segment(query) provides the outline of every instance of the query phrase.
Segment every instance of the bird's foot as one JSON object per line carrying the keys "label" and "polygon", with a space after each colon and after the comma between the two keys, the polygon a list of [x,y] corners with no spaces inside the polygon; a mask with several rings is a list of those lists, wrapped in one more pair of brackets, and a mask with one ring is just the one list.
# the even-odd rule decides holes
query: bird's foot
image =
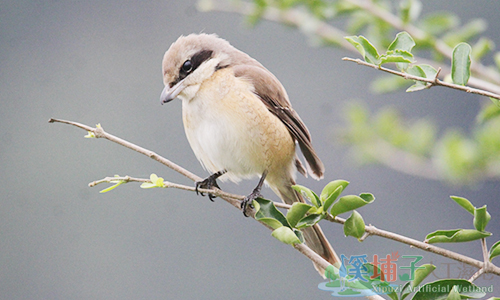
{"label": "bird's foot", "polygon": [[[220,189],[220,188],[217,183],[217,178],[224,174],[227,171],[220,171],[218,172],[213,174],[201,181],[197,181],[195,184],[195,189],[197,196],[199,193],[202,197],[206,195],[202,192],[199,192],[199,189],[211,189],[215,188]],[[211,194],[208,194],[209,199],[213,202],[214,201],[213,199],[217,197]]]}
{"label": "bird's foot", "polygon": [[246,217],[250,216],[246,213],[247,208],[249,208],[253,209],[254,207],[252,204],[253,200],[258,199],[256,198],[262,197],[261,192],[260,194],[260,189],[255,189],[252,193],[245,197],[241,203],[241,208],[244,216]]}

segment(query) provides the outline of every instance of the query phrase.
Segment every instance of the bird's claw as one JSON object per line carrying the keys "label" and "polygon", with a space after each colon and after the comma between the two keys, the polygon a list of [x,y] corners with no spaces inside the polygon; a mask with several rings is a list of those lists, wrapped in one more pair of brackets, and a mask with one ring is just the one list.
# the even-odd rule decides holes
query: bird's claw
{"label": "bird's claw", "polygon": [[[217,177],[211,176],[210,176],[205,179],[201,181],[197,181],[195,184],[195,191],[197,195],[205,196],[205,193],[199,191],[200,187],[202,189],[211,189],[215,188],[220,189],[220,188],[217,183],[216,178]],[[209,197],[210,201],[214,202],[214,199],[218,196],[211,195],[213,194],[208,194],[208,199]]]}
{"label": "bird's claw", "polygon": [[246,212],[246,211],[248,207],[252,209],[255,207],[252,204],[253,200],[263,196],[260,193],[260,191],[255,191],[254,189],[254,191],[243,199],[240,206],[245,217],[249,217],[249,216]]}

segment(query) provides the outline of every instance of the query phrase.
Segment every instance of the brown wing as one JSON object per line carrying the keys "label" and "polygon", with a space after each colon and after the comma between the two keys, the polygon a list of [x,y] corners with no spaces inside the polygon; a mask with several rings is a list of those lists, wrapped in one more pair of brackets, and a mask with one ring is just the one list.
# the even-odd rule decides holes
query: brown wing
{"label": "brown wing", "polygon": [[286,125],[292,136],[298,143],[301,150],[307,162],[309,168],[309,172],[313,178],[318,179],[323,178],[324,166],[313,148],[309,131],[299,116],[292,108],[284,88],[275,76],[266,69],[262,67],[254,65],[237,65],[233,67],[236,77],[241,77],[251,81],[255,89],[254,93],[262,100],[271,113],[275,115]]}

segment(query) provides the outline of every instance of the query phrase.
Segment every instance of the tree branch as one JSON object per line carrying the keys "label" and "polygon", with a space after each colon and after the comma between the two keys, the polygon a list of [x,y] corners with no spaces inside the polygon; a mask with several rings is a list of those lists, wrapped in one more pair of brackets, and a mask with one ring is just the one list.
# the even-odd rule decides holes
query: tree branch
{"label": "tree branch", "polygon": [[[407,31],[412,36],[419,40],[425,40],[428,35],[426,32],[411,24],[406,24],[402,22],[400,18],[389,11],[380,7],[371,0],[349,0],[349,2],[361,8],[389,24],[396,29]],[[497,72],[489,69],[479,62],[474,62],[471,66],[471,70],[475,73],[494,82],[496,85],[500,84],[500,74]],[[452,56],[452,48],[447,45],[443,40],[435,39],[432,46],[437,52],[450,59]]]}
{"label": "tree branch", "polygon": [[[48,123],[62,123],[78,127],[94,134],[95,138],[104,138],[147,156],[161,163],[175,171],[194,181],[200,181],[202,178],[194,174],[165,158],[151,151],[136,145],[106,132],[100,125],[95,128],[76,122],[51,118]],[[239,209],[240,209],[241,200],[245,197],[224,192],[219,189],[208,190],[200,189],[200,191],[214,194]],[[330,264],[319,255],[311,255],[310,252],[314,252],[307,245],[303,244],[300,246],[294,248],[305,255],[305,253],[309,253],[307,257],[312,260],[315,264],[326,267]],[[89,186],[94,186],[103,182],[112,182],[122,179],[126,181],[151,182],[149,179],[138,179],[127,176],[123,177],[107,177],[101,180],[95,181],[89,184]],[[177,184],[168,183],[169,187],[178,188],[185,190],[195,191],[194,187],[189,187]],[[255,211],[254,209],[247,209],[247,214],[254,219]],[[258,221],[259,223],[272,230],[272,228],[262,222]],[[281,205],[275,205],[281,207],[286,206],[286,204]]]}
{"label": "tree branch", "polygon": [[500,99],[500,95],[490,92],[478,89],[473,88],[468,86],[463,86],[439,80],[437,77],[432,79],[416,76],[391,69],[380,66],[370,63],[364,61],[360,59],[356,59],[345,57],[341,60],[354,62],[360,65],[369,67],[402,77],[406,79],[418,81],[425,82],[429,84],[429,88],[433,86],[442,86],[462,91],[469,93],[476,94],[497,99]]}
{"label": "tree branch", "polygon": [[[365,227],[365,232],[371,235],[375,235],[410,245],[411,246],[477,267],[481,273],[478,276],[484,273],[492,273],[500,276],[500,268],[489,262],[486,249],[486,261],[482,262],[454,252],[409,238],[398,234],[376,228],[375,226],[370,225]],[[193,180],[202,180],[199,176],[195,175],[167,159],[151,151],[105,132],[102,127],[98,126],[94,128],[80,123],[57,119],[50,119],[48,123],[62,123],[78,127],[94,134],[96,138],[104,138],[123,146],[145,155],[161,163],[187,177]],[[206,193],[210,193],[223,199],[240,210],[240,204],[244,196],[227,193],[221,190],[217,189],[210,190],[206,189],[199,189],[200,192]],[[325,268],[330,264],[313,251],[306,244],[295,244],[294,248],[318,265]],[[115,183],[120,180],[126,182],[152,182],[148,179],[136,178],[128,176],[122,177],[109,177],[89,183],[91,187],[105,182],[110,183]],[[164,187],[175,188],[190,191],[195,191],[194,187],[164,181]],[[341,224],[345,224],[345,219],[327,214],[327,220]],[[275,202],[275,206],[287,209],[291,208],[291,205]],[[253,219],[255,212],[253,209],[250,213]],[[271,229],[270,227],[260,221],[259,223]],[[485,241],[483,247],[483,253],[486,246]],[[384,299],[380,297],[371,299]]]}
{"label": "tree branch", "polygon": [[[494,265],[487,260],[483,262],[452,251],[429,244],[391,232],[379,229],[372,225],[365,226],[365,232],[369,235],[363,236],[363,240],[367,238],[370,235],[374,235],[389,239],[409,245],[413,247],[445,257],[476,267],[483,271],[480,273],[492,273],[500,276],[500,268]],[[344,224],[346,220],[339,217],[333,217],[332,215],[328,215],[326,220],[340,224]],[[483,246],[483,253],[485,248]]]}

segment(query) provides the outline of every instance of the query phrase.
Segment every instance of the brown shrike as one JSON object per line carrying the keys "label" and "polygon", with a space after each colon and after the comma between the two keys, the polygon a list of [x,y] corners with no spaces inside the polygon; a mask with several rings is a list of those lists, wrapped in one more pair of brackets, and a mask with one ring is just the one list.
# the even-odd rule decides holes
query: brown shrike
{"label": "brown shrike", "polygon": [[[241,206],[244,214],[253,199],[260,197],[260,191],[264,181],[287,204],[304,200],[291,186],[295,184],[296,170],[305,176],[309,173],[312,177],[319,180],[323,177],[324,166],[313,148],[309,131],[299,116],[292,108],[285,89],[275,76],[257,61],[215,35],[201,34],[193,34],[186,36],[182,36],[170,46],[163,59],[163,78],[165,87],[161,95],[161,103],[166,103],[177,97],[182,100],[183,121],[186,135],[192,149],[204,168],[213,174],[206,179],[196,183],[196,189],[218,187],[216,179],[238,181],[260,176],[260,182],[250,195],[246,197]],[[340,261],[319,226],[319,225],[303,230],[306,243],[316,252],[332,264]],[[296,154],[297,143],[306,159],[306,169]],[[317,268],[321,275],[323,271]]]}

